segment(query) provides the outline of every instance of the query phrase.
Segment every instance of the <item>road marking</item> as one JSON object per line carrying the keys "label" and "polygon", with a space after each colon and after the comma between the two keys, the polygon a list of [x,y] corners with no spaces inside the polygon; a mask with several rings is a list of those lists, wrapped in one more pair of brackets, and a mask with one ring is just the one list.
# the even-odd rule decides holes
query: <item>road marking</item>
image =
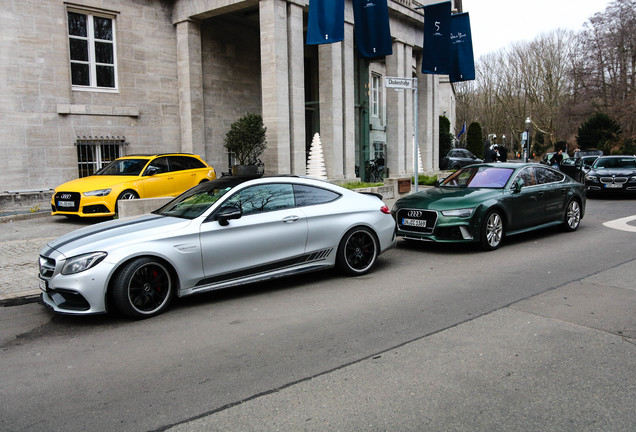
{"label": "road marking", "polygon": [[636,226],[629,225],[629,222],[636,220],[636,216],[631,216],[623,218],[614,220],[603,223],[606,227],[618,230],[632,232],[636,232]]}

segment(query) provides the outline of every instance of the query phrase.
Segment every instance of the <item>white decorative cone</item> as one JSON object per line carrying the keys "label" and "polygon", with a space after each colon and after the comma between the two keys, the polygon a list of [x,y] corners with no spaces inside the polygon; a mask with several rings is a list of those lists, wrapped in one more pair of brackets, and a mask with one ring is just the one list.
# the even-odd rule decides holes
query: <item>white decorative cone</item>
{"label": "white decorative cone", "polygon": [[324,157],[320,138],[319,133],[315,133],[310,148],[309,156],[307,164],[306,174],[309,176],[320,179],[327,180],[326,167],[325,169]]}

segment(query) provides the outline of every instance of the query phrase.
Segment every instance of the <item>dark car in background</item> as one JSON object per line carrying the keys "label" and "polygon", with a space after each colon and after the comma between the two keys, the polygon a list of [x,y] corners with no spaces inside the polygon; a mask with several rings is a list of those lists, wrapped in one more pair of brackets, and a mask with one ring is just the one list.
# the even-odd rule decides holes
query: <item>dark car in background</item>
{"label": "dark car in background", "polygon": [[599,193],[629,193],[636,194],[636,156],[622,155],[620,156],[602,156],[598,157],[591,167],[590,171],[586,174],[585,181],[586,191],[588,196]]}
{"label": "dark car in background", "polygon": [[586,150],[584,151],[575,151],[574,158],[564,159],[560,165],[560,169],[571,177],[584,184],[586,174],[590,171],[592,165],[599,156],[603,155],[602,150]]}
{"label": "dark car in background", "polygon": [[[552,160],[553,156],[557,154],[559,152],[547,152],[549,153],[545,153],[539,163],[546,165],[552,165]],[[563,162],[564,161],[571,158],[570,157],[568,153],[564,151],[562,154],[563,158]]]}
{"label": "dark car in background", "polygon": [[456,170],[465,166],[473,164],[481,163],[484,161],[481,159],[476,157],[473,153],[466,149],[457,148],[450,150],[446,156],[440,160],[440,169],[445,170]]}
{"label": "dark car in background", "polygon": [[504,237],[552,226],[560,226],[566,231],[575,231],[584,215],[586,202],[584,186],[556,169],[534,163],[490,163],[473,165],[463,168],[446,178],[437,186],[399,199],[392,209],[397,225],[397,235],[405,239],[447,243],[480,243],[484,250],[493,250],[499,247]]}

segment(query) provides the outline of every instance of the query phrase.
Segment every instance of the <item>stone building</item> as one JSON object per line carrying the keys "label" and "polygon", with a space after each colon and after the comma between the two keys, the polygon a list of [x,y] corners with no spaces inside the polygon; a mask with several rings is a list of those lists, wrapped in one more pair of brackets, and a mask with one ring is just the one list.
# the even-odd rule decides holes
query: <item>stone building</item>
{"label": "stone building", "polygon": [[351,0],[345,0],[345,41],[327,45],[305,45],[309,0],[4,0],[0,24],[0,133],[4,157],[0,158],[0,191],[52,188],[65,181],[91,173],[118,155],[141,153],[188,152],[199,154],[220,173],[228,170],[228,156],[222,143],[231,123],[249,111],[262,114],[267,130],[268,147],[262,158],[268,174],[285,173],[304,174],[309,146],[314,133],[320,132],[328,178],[336,180],[367,176],[368,161],[382,157],[391,178],[414,173],[414,92],[385,88],[384,77],[417,77],[417,140],[424,170],[437,170],[438,116],[444,113],[453,121],[453,87],[436,76],[420,74],[423,16],[419,6],[436,1],[388,0],[393,55],[370,60],[357,57],[354,44],[354,24]]}

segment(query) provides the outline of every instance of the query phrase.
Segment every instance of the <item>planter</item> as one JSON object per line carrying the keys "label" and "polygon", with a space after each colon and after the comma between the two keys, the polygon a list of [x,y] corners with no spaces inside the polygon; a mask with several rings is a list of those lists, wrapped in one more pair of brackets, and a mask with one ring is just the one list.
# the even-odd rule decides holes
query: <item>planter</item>
{"label": "planter", "polygon": [[258,169],[259,167],[256,165],[234,165],[232,168],[232,172],[234,176],[255,176],[259,174]]}

